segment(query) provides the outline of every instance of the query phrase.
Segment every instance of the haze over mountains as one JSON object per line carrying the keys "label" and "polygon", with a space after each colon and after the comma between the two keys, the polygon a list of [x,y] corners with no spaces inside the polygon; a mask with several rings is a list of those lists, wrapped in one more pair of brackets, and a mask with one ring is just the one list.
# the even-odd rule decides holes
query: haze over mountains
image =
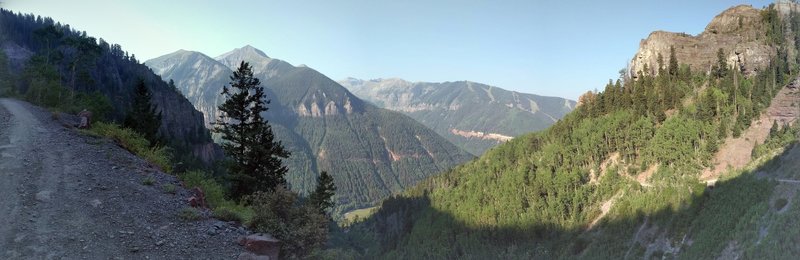
{"label": "haze over mountains", "polygon": [[366,80],[347,78],[338,82],[357,96],[380,107],[404,113],[427,126],[457,145],[475,155],[481,155],[488,149],[500,143],[507,141],[516,136],[545,129],[557,121],[575,108],[577,102],[563,98],[542,96],[511,91],[479,83],[466,81],[437,83],[421,82],[411,82],[398,78]]}
{"label": "haze over mountains", "polygon": [[204,114],[207,126],[216,119],[222,86],[227,84],[233,68],[237,68],[242,60],[254,66],[254,75],[260,78],[269,98],[273,101],[264,115],[270,122],[277,137],[292,154],[286,162],[290,170],[287,179],[295,190],[306,191],[314,186],[318,171],[327,171],[333,175],[337,189],[337,204],[339,211],[371,206],[391,194],[406,188],[427,177],[443,171],[472,158],[470,154],[460,149],[421,124],[402,114],[376,107],[359,99],[333,80],[308,67],[296,67],[282,60],[270,58],[263,52],[250,46],[245,46],[213,58],[201,53],[182,50],[144,62],[166,80],[174,80],[176,86]]}

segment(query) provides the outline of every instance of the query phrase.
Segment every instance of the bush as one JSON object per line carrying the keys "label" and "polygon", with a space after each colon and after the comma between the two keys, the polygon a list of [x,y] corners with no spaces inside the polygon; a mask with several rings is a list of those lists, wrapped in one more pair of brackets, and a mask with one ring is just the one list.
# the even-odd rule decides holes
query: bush
{"label": "bush", "polygon": [[198,171],[190,171],[179,175],[179,179],[184,182],[185,187],[190,189],[198,186],[204,193],[206,201],[214,212],[214,217],[222,220],[231,221],[238,221],[242,223],[248,223],[252,215],[252,210],[245,206],[237,204],[234,202],[225,198],[225,190],[223,186],[218,183],[205,173]]}
{"label": "bush", "polygon": [[258,192],[246,198],[253,210],[254,214],[251,221],[251,227],[258,232],[263,232],[271,234],[282,242],[281,255],[291,258],[302,258],[314,250],[320,247],[327,241],[328,231],[328,219],[324,216],[314,207],[310,205],[299,205],[298,200],[298,195],[279,186],[273,192]]}
{"label": "bush", "polygon": [[225,194],[225,189],[208,175],[200,171],[190,171],[179,175],[179,179],[184,182],[184,184],[187,189],[191,189],[198,186],[204,193],[206,201],[210,207],[215,208],[223,205],[227,202],[224,196]]}
{"label": "bush", "polygon": [[95,122],[90,131],[98,135],[110,138],[119,144],[120,146],[141,157],[153,164],[159,167],[166,172],[172,172],[171,158],[167,147],[152,147],[151,149],[149,142],[140,134],[130,129],[121,127],[113,123]]}

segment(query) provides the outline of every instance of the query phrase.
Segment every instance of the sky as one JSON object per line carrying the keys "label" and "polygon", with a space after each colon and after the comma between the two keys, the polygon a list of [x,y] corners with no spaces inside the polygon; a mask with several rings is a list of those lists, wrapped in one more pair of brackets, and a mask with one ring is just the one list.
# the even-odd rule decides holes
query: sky
{"label": "sky", "polygon": [[305,64],[336,80],[352,77],[366,79],[397,77],[412,81],[438,82],[469,80],[520,92],[575,99],[587,91],[603,88],[608,79],[615,79],[637,51],[640,41],[656,30],[699,34],[715,15],[734,5],[748,4],[761,9],[772,1],[758,0],[723,1],[719,0],[546,1],[530,0],[519,1],[419,0],[310,1],[186,0],[147,0],[125,1],[93,0],[0,0],[0,6],[13,11],[48,16],[94,37],[118,44],[143,61],[182,49],[202,52],[212,57],[249,44],[263,51],[271,57],[281,59],[296,65]]}

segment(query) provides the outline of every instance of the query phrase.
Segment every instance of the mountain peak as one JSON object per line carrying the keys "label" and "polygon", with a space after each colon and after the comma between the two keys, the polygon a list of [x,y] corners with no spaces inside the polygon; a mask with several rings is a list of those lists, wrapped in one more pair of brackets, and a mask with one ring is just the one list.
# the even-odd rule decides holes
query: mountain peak
{"label": "mountain peak", "polygon": [[222,63],[230,68],[234,70],[238,67],[241,62],[244,61],[250,63],[254,68],[263,69],[272,59],[268,56],[262,51],[250,45],[246,45],[244,46],[233,50],[216,57],[214,59]]}
{"label": "mountain peak", "polygon": [[270,57],[260,50],[248,44],[242,47],[234,49],[230,51],[215,57],[215,59],[220,60],[227,58],[225,57],[236,56],[243,57],[256,58],[260,57],[261,58],[270,59]]}

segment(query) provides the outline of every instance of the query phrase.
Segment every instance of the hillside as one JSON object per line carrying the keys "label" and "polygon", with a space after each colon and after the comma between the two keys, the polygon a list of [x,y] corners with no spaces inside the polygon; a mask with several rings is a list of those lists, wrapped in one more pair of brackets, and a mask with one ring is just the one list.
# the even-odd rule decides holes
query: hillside
{"label": "hillside", "polygon": [[[798,96],[777,94],[793,87],[798,74],[796,39],[800,39],[800,18],[790,5],[768,7],[761,10],[746,6],[733,7],[714,18],[701,36],[686,36],[707,50],[699,54],[695,48],[680,48],[684,39],[668,38],[661,40],[662,48],[643,47],[633,58],[629,77],[608,84],[601,93],[590,92],[581,97],[582,105],[547,130],[518,137],[447,173],[428,179],[401,195],[385,200],[370,218],[352,226],[337,239],[338,246],[354,255],[367,258],[410,259],[424,258],[515,259],[608,259],[649,258],[725,259],[748,258],[764,259],[791,258],[800,250],[792,241],[797,232],[785,228],[796,225],[791,212],[797,212],[796,176],[791,173],[796,167],[798,126],[773,123],[768,135],[749,153],[754,160],[742,168],[723,171],[717,181],[701,182],[702,170],[715,164],[714,154],[727,152],[724,144],[758,127],[759,117],[773,104],[800,103]],[[760,54],[731,63],[726,57],[741,45],[748,45],[751,50],[766,50]],[[656,58],[654,63],[641,62],[647,51]],[[710,64],[703,63],[706,55],[717,58]],[[796,114],[787,114],[786,122],[794,122]]]}
{"label": "hillside", "polygon": [[272,125],[277,137],[293,155],[286,161],[289,170],[287,178],[293,190],[304,192],[314,187],[318,172],[327,171],[332,174],[337,188],[336,213],[372,206],[381,200],[430,176],[437,174],[473,157],[412,119],[399,113],[379,108],[364,102],[324,75],[308,67],[296,67],[284,61],[268,57],[265,53],[250,46],[245,46],[214,58],[195,52],[178,51],[146,62],[156,73],[169,80],[174,80],[175,84],[199,110],[204,112],[207,125],[215,120],[222,86],[226,84],[233,68],[243,60],[253,64],[255,76],[261,79],[271,103],[268,110],[264,115]]}
{"label": "hillside", "polygon": [[7,69],[11,81],[7,88],[29,100],[48,107],[72,113],[76,113],[84,108],[90,108],[97,118],[121,122],[130,109],[135,84],[140,80],[144,81],[152,95],[152,99],[158,112],[163,114],[159,132],[165,143],[175,149],[177,159],[185,164],[192,164],[199,160],[208,163],[221,157],[221,151],[213,143],[207,130],[203,124],[202,114],[193,108],[192,104],[176,90],[131,55],[124,51],[120,45],[107,43],[102,39],[97,39],[47,18],[31,15],[15,14],[3,8],[0,12],[0,45],[2,60]]}
{"label": "hillside", "polygon": [[157,170],[150,164],[108,139],[87,135],[73,128],[63,126],[73,124],[78,119],[61,113],[58,121],[54,120],[53,112],[17,100],[2,98],[0,102],[0,172],[4,180],[0,183],[0,245],[0,259],[110,259],[114,258],[135,259],[231,259],[244,250],[234,242],[240,236],[248,232],[239,226],[209,218],[197,221],[185,221],[179,214],[188,207],[187,200],[193,193],[182,187],[176,177]]}
{"label": "hillside", "polygon": [[475,155],[481,155],[488,149],[522,134],[543,130],[574,109],[576,104],[574,101],[553,97],[547,97],[516,92],[478,83],[465,81],[440,83],[410,82],[400,79],[379,79],[366,81],[352,78],[338,81],[355,95],[380,107],[404,113],[430,128],[453,143]]}

